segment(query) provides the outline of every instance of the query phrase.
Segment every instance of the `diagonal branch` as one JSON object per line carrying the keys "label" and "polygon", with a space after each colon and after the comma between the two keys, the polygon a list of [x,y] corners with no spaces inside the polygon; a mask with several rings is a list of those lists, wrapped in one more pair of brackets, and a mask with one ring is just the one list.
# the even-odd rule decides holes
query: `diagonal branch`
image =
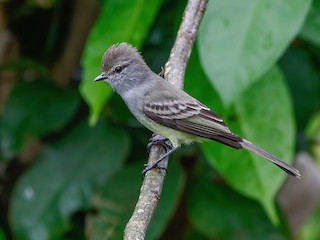
{"label": "diagonal branch", "polygon": [[[208,0],[189,0],[184,12],[182,20],[175,43],[171,51],[169,59],[165,66],[165,70],[164,74],[165,78],[173,84],[181,88],[183,88],[184,77],[186,68],[201,20],[207,5]],[[158,169],[151,169],[146,175],[142,185],[139,198],[132,215],[125,229],[124,235],[124,239],[130,240],[133,239],[137,240],[144,239],[149,224],[159,201],[166,172]],[[147,164],[152,164],[164,154],[164,149],[159,146],[152,146]],[[166,168],[168,163],[168,159],[166,159],[159,164],[161,168]]]}

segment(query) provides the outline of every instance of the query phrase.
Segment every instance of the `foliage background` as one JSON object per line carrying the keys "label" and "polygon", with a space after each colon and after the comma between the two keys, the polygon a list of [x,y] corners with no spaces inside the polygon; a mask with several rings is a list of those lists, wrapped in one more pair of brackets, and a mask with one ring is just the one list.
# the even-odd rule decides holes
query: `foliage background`
{"label": "foliage background", "polygon": [[[136,202],[141,184],[140,173],[148,155],[145,146],[150,135],[132,116],[120,98],[107,85],[91,82],[98,73],[101,58],[106,49],[114,43],[126,41],[140,49],[150,67],[157,73],[165,63],[174,41],[186,0],[173,1],[165,0],[106,0],[98,2],[86,0],[61,1],[47,0],[12,1],[0,2],[0,48],[1,110],[0,135],[1,139],[0,170],[0,239],[121,239],[123,230]],[[307,178],[320,183],[316,163],[320,158],[319,150],[320,122],[320,0],[267,1],[247,0],[236,1],[216,0],[210,2],[201,26],[186,73],[185,90],[203,102],[224,118],[233,131],[291,164],[294,160],[306,162],[299,153],[308,153],[313,160],[307,169],[302,169],[302,180],[290,179],[283,185],[287,177],[282,171],[258,157],[244,151],[237,151],[216,143],[195,144],[181,149],[171,157],[161,201],[147,234],[147,239],[292,239],[319,239],[319,194],[311,194],[300,197],[301,190],[308,188],[309,193],[320,191],[319,184],[307,185]],[[280,198],[289,199],[295,210],[290,212]],[[317,171],[311,176],[310,168]]]}

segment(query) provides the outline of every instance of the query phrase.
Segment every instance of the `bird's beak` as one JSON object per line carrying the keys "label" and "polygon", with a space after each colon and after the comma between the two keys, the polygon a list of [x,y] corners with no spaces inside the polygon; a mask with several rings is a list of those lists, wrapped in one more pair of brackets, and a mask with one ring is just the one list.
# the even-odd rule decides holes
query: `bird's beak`
{"label": "bird's beak", "polygon": [[108,75],[104,72],[101,73],[101,74],[97,76],[94,80],[94,82],[101,81],[108,79]]}

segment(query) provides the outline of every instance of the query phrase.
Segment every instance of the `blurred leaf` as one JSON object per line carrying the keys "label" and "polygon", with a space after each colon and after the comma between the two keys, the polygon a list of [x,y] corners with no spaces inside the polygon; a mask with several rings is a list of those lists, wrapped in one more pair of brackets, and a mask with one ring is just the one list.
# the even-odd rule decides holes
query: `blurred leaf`
{"label": "blurred leaf", "polygon": [[0,64],[0,71],[11,70],[17,71],[28,70],[26,71],[31,72],[35,75],[45,76],[48,75],[46,67],[41,63],[28,58],[19,58],[19,59],[3,63]]}
{"label": "blurred leaf", "polygon": [[114,94],[110,99],[107,106],[106,107],[106,111],[103,112],[106,113],[106,117],[111,121],[115,122],[119,124],[123,124],[127,126],[138,126],[142,127],[142,125],[136,119],[132,114],[122,99],[118,94]]}
{"label": "blurred leaf", "polygon": [[210,2],[200,28],[198,45],[202,64],[210,80],[217,90],[222,99],[224,104],[228,106],[236,100],[246,88],[265,74],[268,69],[275,63],[299,29],[306,15],[312,0],[271,0],[267,1],[247,0],[234,1],[230,0],[217,0]]}
{"label": "blurred leaf", "polygon": [[[232,130],[238,135],[243,136],[281,159],[292,162],[295,134],[291,105],[287,90],[282,75],[278,69],[274,68],[264,76],[264,77],[249,88],[238,101],[235,106],[235,113],[239,121],[235,122],[227,122]],[[263,205],[272,221],[277,223],[277,217],[274,206],[274,198],[286,175],[282,170],[261,157],[243,150],[237,150],[212,142],[208,142],[201,145],[203,151],[208,159],[231,186],[241,193],[257,200]]]}
{"label": "blurred leaf", "polygon": [[[125,227],[132,213],[138,198],[142,182],[140,177],[140,173],[143,165],[139,162],[129,166],[110,179],[105,186],[101,187],[101,191],[94,199],[94,205],[98,211],[98,213],[89,217],[87,224],[87,231],[90,239],[94,240],[107,239],[118,239],[122,238]],[[185,182],[185,176],[175,161],[169,166],[172,173],[167,175],[163,190],[159,204],[148,229],[146,239],[159,239],[177,206],[184,188]]]}
{"label": "blurred leaf", "polygon": [[211,239],[262,239],[270,239],[274,240],[279,239],[285,239],[282,235],[270,222],[259,204],[252,200],[247,199],[225,187],[218,186],[207,180],[203,179],[199,179],[192,182],[190,189],[187,196],[187,205],[188,215],[192,225],[199,231]]}
{"label": "blurred leaf", "polygon": [[305,132],[305,136],[311,140],[312,139],[316,140],[317,139],[318,139],[320,143],[320,112],[317,112],[317,113],[313,115],[308,124]]}
{"label": "blurred leaf", "polygon": [[0,227],[0,240],[6,240],[5,234],[4,233],[2,229]]}
{"label": "blurred leaf", "polygon": [[317,69],[314,65],[311,57],[305,50],[297,48],[290,48],[284,55],[281,60],[281,64],[283,68],[284,73],[288,82],[289,89],[290,89],[294,105],[297,124],[299,130],[303,130],[305,126],[309,120],[310,116],[319,108],[320,104],[320,75]]}
{"label": "blurred leaf", "polygon": [[182,240],[207,240],[208,238],[201,234],[193,228],[188,228],[185,232],[183,237]]}
{"label": "blurred leaf", "polygon": [[89,128],[86,122],[83,122],[71,132],[63,139],[56,143],[45,147],[41,153],[33,166],[28,169],[19,181],[14,191],[9,215],[10,219],[11,227],[17,239],[30,239],[34,240],[53,239],[59,239],[59,237],[69,226],[70,215],[81,209],[87,209],[90,205],[90,199],[94,190],[108,179],[110,175],[119,170],[128,153],[129,144],[128,137],[123,131],[111,127],[103,123],[98,124],[95,128]]}
{"label": "blurred leaf", "polygon": [[320,0],[314,0],[312,5],[310,9],[304,24],[302,28],[300,33],[301,37],[308,41],[320,47]]}
{"label": "blurred leaf", "polygon": [[162,0],[156,0],[152,1],[144,0],[133,0],[129,1],[123,0],[117,1],[105,1],[101,7],[101,13],[89,37],[83,56],[82,60],[84,68],[83,76],[83,80],[80,86],[80,90],[83,97],[91,108],[90,124],[94,124],[97,120],[102,109],[105,103],[111,96],[111,89],[101,83],[94,83],[93,80],[96,76],[100,74],[100,65],[103,54],[112,44],[123,42],[128,42],[136,47],[140,48],[147,33],[161,5]]}
{"label": "blurred leaf", "polygon": [[313,115],[308,124],[305,131],[305,135],[308,141],[309,143],[310,141],[309,148],[310,148],[315,159],[317,160],[318,164],[320,164],[320,112],[317,112],[317,113]]}
{"label": "blurred leaf", "polygon": [[320,222],[320,207],[318,206],[313,212],[311,216],[306,223],[307,224],[304,224],[300,233],[300,238],[298,239],[309,240],[316,240],[320,239],[320,230],[319,226]]}
{"label": "blurred leaf", "polygon": [[187,2],[186,0],[175,0],[177,1],[164,0],[159,12],[154,22],[147,35],[146,39],[143,44],[142,53],[144,59],[148,65],[154,72],[159,73],[164,65],[168,59],[173,44],[180,24],[184,9],[185,9]]}
{"label": "blurred leaf", "polygon": [[12,157],[30,142],[36,138],[61,129],[68,122],[78,109],[80,102],[79,94],[73,89],[61,89],[47,82],[36,81],[38,82],[17,84],[11,93],[6,105],[0,124],[1,150],[5,157],[8,158]]}

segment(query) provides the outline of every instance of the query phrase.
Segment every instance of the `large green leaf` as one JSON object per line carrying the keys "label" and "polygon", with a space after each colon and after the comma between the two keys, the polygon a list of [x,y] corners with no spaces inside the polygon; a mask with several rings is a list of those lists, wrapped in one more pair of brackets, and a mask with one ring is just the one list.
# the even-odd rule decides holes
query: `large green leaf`
{"label": "large green leaf", "polygon": [[84,69],[83,76],[83,80],[80,86],[80,90],[83,97],[89,105],[91,109],[91,116],[90,120],[91,124],[95,123],[105,103],[109,98],[112,92],[110,88],[100,83],[93,83],[93,79],[100,73],[100,65],[103,54],[112,44],[123,42],[128,42],[137,47],[141,47],[144,39],[161,5],[162,0],[156,0],[152,1],[144,0],[119,0],[117,1],[104,1],[104,3],[101,7],[101,13],[90,35],[84,51],[82,60]]}
{"label": "large green leaf", "polygon": [[[132,213],[138,198],[142,182],[140,176],[141,169],[143,164],[140,162],[126,168],[110,179],[105,186],[102,187],[100,192],[94,197],[94,205],[98,212],[88,218],[87,227],[88,236],[93,240],[108,239],[121,239],[123,235],[124,229]],[[185,176],[176,162],[172,162],[172,166],[170,163],[170,173],[168,173],[159,204],[150,224],[147,233],[147,239],[159,239],[175,209],[183,191],[185,182]]]}
{"label": "large green leaf", "polygon": [[[235,106],[235,115],[238,121],[232,122],[228,122],[230,129],[240,136],[244,137],[278,157],[288,162],[292,162],[293,155],[295,131],[290,100],[282,75],[279,70],[274,68],[259,81],[250,87],[237,102]],[[283,171],[264,159],[252,153],[252,154],[244,150],[237,150],[215,143],[209,142],[201,145],[205,154],[208,159],[232,187],[236,189],[241,193],[247,196],[258,200],[264,207],[273,221],[277,223],[277,218],[274,206],[274,198],[286,175]]]}
{"label": "large green leaf", "polygon": [[[293,151],[295,133],[290,99],[286,88],[282,74],[277,69],[273,69],[260,80],[247,90],[243,96],[236,104],[234,108],[228,111],[224,110],[221,103],[218,98],[217,94],[209,83],[199,64],[196,50],[191,56],[186,77],[185,88],[188,93],[200,100],[208,106],[214,111],[221,115],[230,128],[237,134],[246,138],[269,151],[273,154],[285,160],[291,160]],[[258,200],[266,209],[274,221],[276,221],[275,212],[273,206],[273,199],[286,174],[278,168],[260,157],[250,154],[244,150],[238,151],[214,142],[201,144],[201,147],[209,161],[225,178],[233,188],[245,195]]]}
{"label": "large green leaf", "polygon": [[61,129],[70,119],[75,113],[78,108],[80,101],[79,95],[75,89],[61,89],[47,82],[38,81],[36,82],[28,83],[26,82],[16,85],[11,94],[6,105],[0,124],[0,128],[1,148],[2,152],[6,158],[10,158],[35,138],[40,137],[51,132]]}
{"label": "large green leaf", "polygon": [[286,238],[274,227],[272,225],[267,216],[261,207],[257,202],[248,199],[225,187],[220,186],[209,181],[208,179],[203,178],[192,182],[191,186],[188,192],[187,199],[187,209],[189,218],[192,225],[209,239],[223,239],[227,240],[236,239],[257,239],[262,240],[273,239],[273,240]]}
{"label": "large green leaf", "polygon": [[277,60],[283,52],[289,43],[299,30],[301,26],[309,8],[311,0],[243,0],[234,1],[232,0],[217,0],[210,2],[200,28],[198,45],[200,52],[200,56],[204,69],[213,85],[215,86],[225,105],[229,105],[237,99],[245,89],[262,76]]}
{"label": "large green leaf", "polygon": [[17,239],[30,239],[35,240],[54,239],[58,239],[62,232],[68,228],[71,214],[80,209],[87,209],[90,205],[90,199],[94,190],[106,180],[112,174],[119,170],[128,152],[129,143],[127,135],[122,131],[111,127],[104,123],[100,123],[94,128],[89,128],[86,122],[83,122],[71,132],[63,139],[56,143],[45,147],[44,148],[33,166],[29,168],[19,181],[13,193],[12,202],[10,209],[10,221],[13,232]]}

